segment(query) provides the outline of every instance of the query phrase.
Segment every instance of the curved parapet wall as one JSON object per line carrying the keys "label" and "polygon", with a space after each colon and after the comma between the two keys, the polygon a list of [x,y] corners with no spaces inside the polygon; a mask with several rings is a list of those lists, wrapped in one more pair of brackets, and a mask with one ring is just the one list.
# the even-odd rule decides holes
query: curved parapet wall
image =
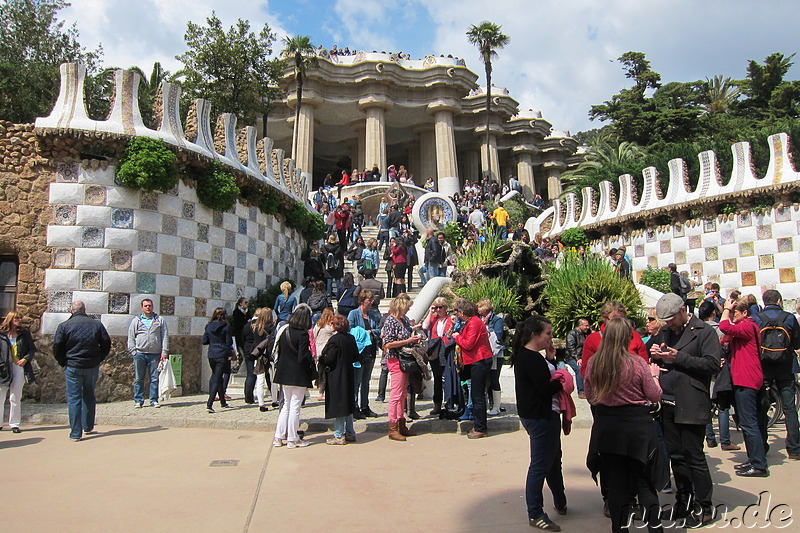
{"label": "curved parapet wall", "polygon": [[284,160],[283,154],[272,149],[272,140],[262,139],[261,149],[257,148],[255,128],[245,127],[244,155],[239,153],[235,115],[227,113],[219,116],[217,136],[221,141],[218,151],[211,129],[211,106],[207,100],[196,99],[193,108],[195,113],[192,140],[186,137],[180,119],[179,107],[181,90],[177,85],[164,82],[161,86],[161,124],[156,130],[144,126],[138,103],[139,74],[133,71],[117,70],[115,74],[113,105],[107,120],[100,121],[91,119],[87,116],[84,89],[86,68],[80,63],[61,64],[61,77],[60,92],[50,116],[36,119],[35,126],[38,131],[67,130],[119,135],[148,137],[159,139],[172,146],[218,161],[228,167],[307,205],[303,191],[309,188],[307,174],[295,173],[294,160]]}
{"label": "curved parapet wall", "polygon": [[658,174],[654,166],[643,169],[644,185],[640,195],[630,175],[619,176],[620,199],[616,197],[612,183],[607,181],[601,182],[599,198],[595,204],[595,191],[586,187],[582,192],[582,203],[573,192],[553,201],[553,208],[530,220],[526,226],[535,233],[541,233],[543,237],[556,236],[568,229],[579,227],[589,230],[600,230],[605,227],[632,223],[683,210],[698,208],[760,193],[779,194],[791,188],[800,187],[800,174],[795,170],[789,150],[790,139],[787,133],[778,133],[767,138],[770,150],[770,162],[765,176],[758,178],[753,171],[749,142],[733,143],[734,168],[730,177],[725,183],[719,174],[716,155],[712,150],[699,153],[700,173],[697,186],[691,191],[688,185],[689,181],[683,160],[675,159],[669,162],[670,179],[666,194],[662,194],[657,178]]}

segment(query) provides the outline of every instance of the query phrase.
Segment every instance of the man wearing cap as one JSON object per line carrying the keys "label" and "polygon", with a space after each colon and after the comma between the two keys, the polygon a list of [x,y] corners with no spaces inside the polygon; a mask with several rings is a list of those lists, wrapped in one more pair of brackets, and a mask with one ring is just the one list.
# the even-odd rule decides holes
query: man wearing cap
{"label": "man wearing cap", "polygon": [[682,296],[671,293],[661,296],[656,305],[656,317],[666,323],[646,344],[652,359],[661,366],[660,384],[663,392],[661,421],[665,440],[676,484],[676,503],[673,507],[672,519],[686,518],[686,527],[697,527],[709,523],[715,518],[712,503],[713,486],[703,447],[705,427],[711,420],[710,382],[720,367],[721,350],[717,334],[710,326],[687,312]]}

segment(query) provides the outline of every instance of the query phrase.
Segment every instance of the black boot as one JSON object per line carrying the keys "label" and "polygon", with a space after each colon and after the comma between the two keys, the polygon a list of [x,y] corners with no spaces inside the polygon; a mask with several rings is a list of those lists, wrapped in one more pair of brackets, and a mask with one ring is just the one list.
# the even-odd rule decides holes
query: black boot
{"label": "black boot", "polygon": [[416,420],[420,418],[420,415],[416,412],[415,405],[416,399],[414,393],[409,393],[406,400],[406,404],[408,415],[412,420]]}

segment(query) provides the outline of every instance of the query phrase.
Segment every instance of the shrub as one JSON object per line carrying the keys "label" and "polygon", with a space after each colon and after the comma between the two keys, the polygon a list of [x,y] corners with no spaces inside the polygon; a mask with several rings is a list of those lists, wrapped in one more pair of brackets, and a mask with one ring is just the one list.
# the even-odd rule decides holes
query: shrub
{"label": "shrub", "polygon": [[642,272],[640,280],[641,284],[652,288],[658,291],[666,294],[671,292],[670,285],[670,273],[663,269],[655,268],[648,266],[646,270]]}
{"label": "shrub", "polygon": [[490,278],[483,278],[479,279],[473,283],[457,288],[454,292],[459,296],[475,303],[483,299],[491,299],[495,313],[505,313],[511,315],[512,318],[519,319],[522,313],[522,308],[519,295],[516,290],[516,282],[512,279],[502,276]]}
{"label": "shrub", "polygon": [[464,238],[464,231],[458,223],[450,222],[445,225],[444,232],[445,236],[445,240],[455,249],[460,246]]}
{"label": "shrub", "polygon": [[297,201],[288,212],[286,216],[286,223],[289,227],[297,230],[304,234],[308,227],[309,222],[308,211],[301,202]]}
{"label": "shrub", "polygon": [[639,326],[643,325],[641,296],[635,286],[628,280],[620,278],[606,261],[593,258],[582,260],[566,257],[558,268],[547,269],[547,280],[544,292],[546,303],[546,315],[552,322],[554,336],[562,338],[574,327],[577,318],[586,317],[595,328],[600,323],[600,308],[604,302],[613,300],[621,302],[627,310],[629,317]]}
{"label": "shrub", "polygon": [[197,187],[198,198],[202,204],[212,209],[220,211],[228,211],[235,203],[240,194],[240,191],[232,174],[224,169],[222,165],[215,161],[208,167],[204,173],[199,176]]}
{"label": "shrub", "polygon": [[308,213],[309,219],[308,228],[304,235],[308,241],[315,241],[323,238],[326,232],[326,228],[323,217],[319,214],[312,213]]}
{"label": "shrub", "polygon": [[131,140],[121,158],[115,174],[123,186],[134,189],[169,191],[176,185],[178,177],[176,164],[177,160],[176,156],[163,141],[144,137],[138,137]]}
{"label": "shrub", "polygon": [[260,210],[266,214],[270,214],[273,215],[279,212],[280,206],[280,198],[277,192],[270,188],[267,192],[260,196],[257,202]]}
{"label": "shrub", "polygon": [[[525,223],[534,213],[533,209],[522,201],[520,200],[521,196],[515,196],[515,197],[504,202],[504,208],[509,214],[509,224],[515,226],[519,222]],[[497,207],[497,202],[493,200],[485,202],[488,211],[491,212]]]}
{"label": "shrub", "polygon": [[586,246],[588,243],[588,239],[583,229],[579,228],[572,228],[564,231],[560,236],[560,240],[567,248],[577,248],[580,246]]}

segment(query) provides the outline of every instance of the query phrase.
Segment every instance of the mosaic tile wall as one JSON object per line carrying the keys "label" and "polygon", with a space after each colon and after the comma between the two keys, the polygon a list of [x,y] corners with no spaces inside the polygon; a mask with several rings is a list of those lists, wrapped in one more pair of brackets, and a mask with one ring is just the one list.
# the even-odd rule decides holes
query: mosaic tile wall
{"label": "mosaic tile wall", "polygon": [[787,208],[770,210],[761,216],[749,213],[736,215],[731,221],[726,218],[697,221],[689,224],[641,231],[626,235],[605,237],[590,244],[592,251],[598,253],[624,244],[631,259],[636,280],[647,266],[662,268],[672,262],[676,263],[679,271],[687,271],[696,279],[693,273],[698,272],[704,282],[710,281],[719,283],[724,293],[734,289],[755,294],[760,301],[762,291],[776,288],[783,295],[786,309],[794,309],[794,302],[800,295],[800,207],[795,205]]}
{"label": "mosaic tile wall", "polygon": [[199,203],[195,190],[181,183],[168,193],[134,191],[115,184],[113,167],[103,170],[83,169],[76,163],[72,169],[64,167],[50,187],[49,198],[55,221],[47,229],[47,245],[54,249],[53,265],[46,272],[44,287],[48,294],[48,310],[42,318],[42,334],[52,334],[59,323],[67,318],[71,301],[84,300],[89,314],[99,315],[111,335],[125,335],[133,313],[139,312],[142,298],[154,299],[156,309],[167,321],[172,332],[184,335],[201,335],[211,313],[216,306],[231,310],[239,296],[252,297],[261,289],[284,278],[300,280],[303,265],[299,259],[302,243],[300,235],[259,210],[239,203],[229,212],[213,211]]}

